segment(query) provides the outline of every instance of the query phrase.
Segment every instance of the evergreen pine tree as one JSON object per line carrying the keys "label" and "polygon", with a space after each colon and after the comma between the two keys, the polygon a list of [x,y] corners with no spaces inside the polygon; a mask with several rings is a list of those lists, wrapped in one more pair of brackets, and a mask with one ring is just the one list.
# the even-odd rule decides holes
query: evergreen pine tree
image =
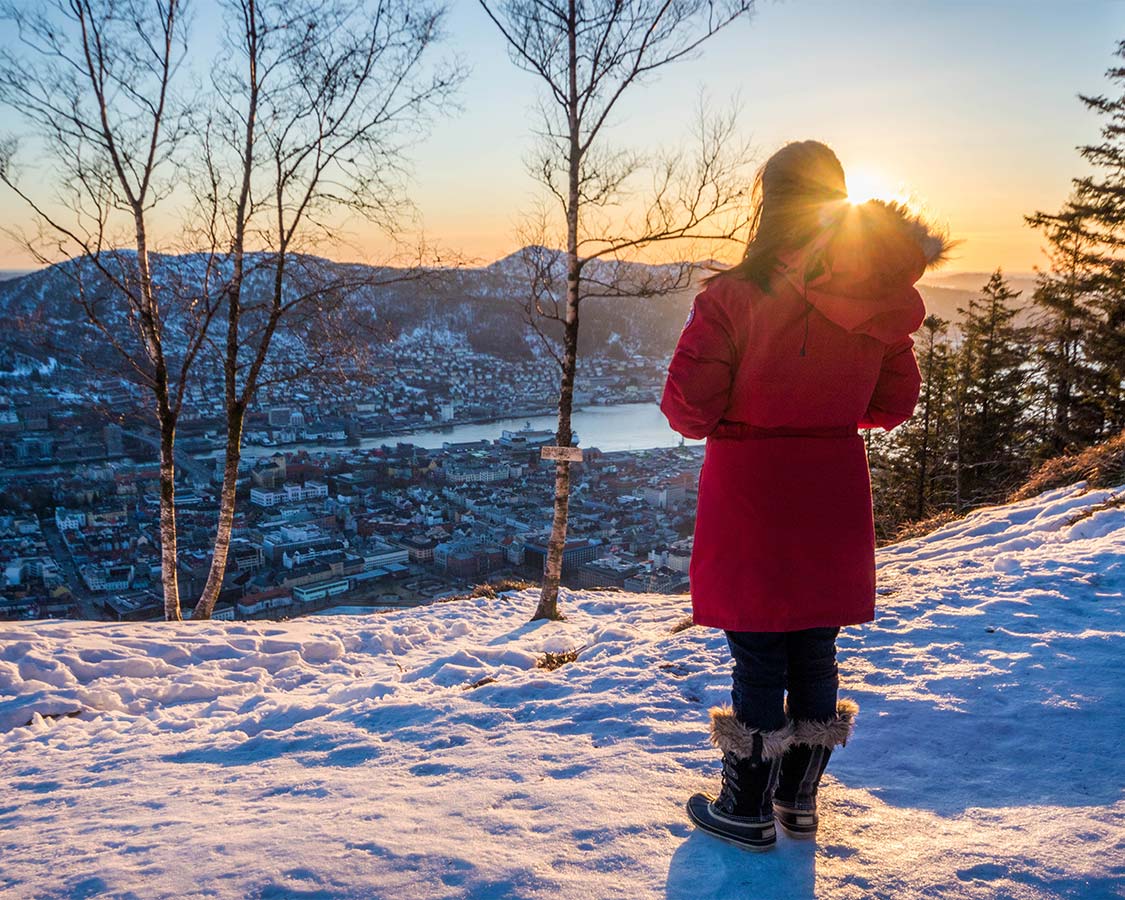
{"label": "evergreen pine tree", "polygon": [[1089,302],[1095,281],[1091,249],[1093,238],[1087,225],[1087,215],[1071,202],[1057,214],[1037,213],[1026,218],[1030,225],[1043,231],[1048,241],[1046,251],[1050,261],[1050,270],[1041,273],[1032,299],[1038,311],[1034,321],[1034,353],[1041,396],[1042,416],[1035,455],[1037,459],[1047,458],[1094,443],[1103,432],[1104,416],[1098,389],[1099,378],[1096,363],[1089,358],[1087,346],[1097,328],[1097,312]]}
{"label": "evergreen pine tree", "polygon": [[914,421],[919,428],[916,477],[913,516],[920,519],[949,505],[948,493],[950,446],[950,389],[952,381],[954,356],[947,338],[948,322],[935,315],[929,315],[922,324],[920,365],[923,381],[918,408]]}
{"label": "evergreen pine tree", "polygon": [[948,322],[931,314],[915,337],[922,384],[917,408],[912,418],[891,433],[868,432],[868,450],[872,465],[877,533],[883,539],[892,537],[903,522],[923,518],[954,506],[952,487],[953,431],[953,401],[955,352],[948,338]]}
{"label": "evergreen pine tree", "polygon": [[[1095,169],[1091,174],[1074,180],[1075,190],[1073,205],[1084,221],[1090,241],[1088,264],[1091,273],[1090,302],[1098,317],[1097,327],[1087,333],[1086,354],[1100,376],[1099,399],[1104,418],[1103,437],[1125,428],[1125,66],[1118,64],[1108,69],[1106,76],[1118,93],[1117,97],[1079,95],[1082,102],[1102,119],[1099,142],[1080,147],[1081,156]],[[1118,44],[1115,55],[1119,61],[1125,61],[1125,40]]]}
{"label": "evergreen pine tree", "polygon": [[962,309],[962,343],[959,354],[956,422],[957,506],[961,509],[999,500],[1015,487],[1027,470],[1027,421],[1025,412],[1028,346],[1028,332],[1014,322],[1019,311],[1012,303],[1021,294],[1012,290],[998,269],[983,287],[980,296],[971,300],[967,309]]}

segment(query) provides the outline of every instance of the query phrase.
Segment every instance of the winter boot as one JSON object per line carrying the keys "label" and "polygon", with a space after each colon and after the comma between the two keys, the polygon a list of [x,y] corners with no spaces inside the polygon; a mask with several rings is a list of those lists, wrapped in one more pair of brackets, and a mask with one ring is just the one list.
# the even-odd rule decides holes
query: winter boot
{"label": "winter boot", "polygon": [[793,739],[794,727],[790,721],[781,729],[766,731],[751,728],[738,721],[731,708],[711,709],[711,741],[722,753],[722,786],[718,798],[696,793],[687,803],[688,815],[697,827],[731,843],[756,851],[768,850],[777,842],[771,799],[778,777],[782,757]]}
{"label": "winter boot", "polygon": [[773,808],[778,823],[788,836],[801,839],[814,839],[818,825],[816,801],[818,785],[834,747],[844,745],[852,733],[858,706],[853,700],[838,700],[836,717],[827,721],[798,720],[793,722],[794,738],[782,760],[778,782],[773,798]]}

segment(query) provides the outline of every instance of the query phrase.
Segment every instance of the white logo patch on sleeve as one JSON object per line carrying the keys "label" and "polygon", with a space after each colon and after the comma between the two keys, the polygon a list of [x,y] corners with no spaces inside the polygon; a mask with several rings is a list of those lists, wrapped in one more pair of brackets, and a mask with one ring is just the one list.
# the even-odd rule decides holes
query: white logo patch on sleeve
{"label": "white logo patch on sleeve", "polygon": [[694,301],[690,308],[685,322],[682,330],[686,330],[692,323],[694,319],[695,315],[695,306]]}

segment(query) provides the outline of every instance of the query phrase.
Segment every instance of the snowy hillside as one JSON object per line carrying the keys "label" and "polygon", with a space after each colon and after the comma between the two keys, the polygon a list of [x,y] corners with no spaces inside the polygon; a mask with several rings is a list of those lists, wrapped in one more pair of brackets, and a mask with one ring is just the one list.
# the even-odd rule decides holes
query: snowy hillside
{"label": "snowy hillside", "polygon": [[[524,248],[487,266],[437,268],[420,277],[417,270],[339,262],[302,254],[289,262],[289,290],[295,294],[328,283],[347,283],[348,314],[361,326],[357,331],[385,339],[417,330],[451,332],[480,352],[507,358],[530,358],[542,347],[530,328],[521,328],[529,342],[511,340],[513,326],[520,321],[520,304],[527,295],[529,272],[527,262],[536,248]],[[82,307],[75,302],[76,281],[85,283],[89,292],[104,298],[99,308],[110,329],[121,335],[133,334],[124,310],[94,266],[76,258],[9,280],[0,280],[0,329],[8,346],[35,357],[45,355],[44,332],[55,335],[49,346],[67,364],[74,349],[81,348],[86,356],[97,354],[106,371],[114,371],[116,356],[91,336]],[[652,295],[657,288],[669,289],[679,284],[680,266],[633,264],[598,261],[587,268],[587,277],[639,294],[588,306],[583,322],[583,350],[589,354],[619,354],[623,348],[610,346],[622,340],[628,353],[661,357],[671,355],[694,291],[684,286],[667,294]],[[152,258],[159,281],[171,284],[197,285],[207,272],[208,258],[194,253],[180,256],[159,255]],[[266,255],[255,254],[245,287],[251,298],[262,299],[273,287],[273,270]],[[294,331],[284,323],[277,335],[286,353],[300,353],[308,323],[303,321]],[[173,356],[183,351],[182,331],[170,326],[166,351]],[[131,266],[135,255],[120,251],[122,265]],[[166,298],[167,313],[175,323],[175,305]],[[89,366],[82,364],[74,377],[85,376]]]}
{"label": "snowy hillside", "polygon": [[[688,610],[687,598],[580,592],[565,595],[568,622],[527,624],[531,595],[448,603],[412,611],[270,623],[111,625],[53,622],[0,625],[0,893],[6,898],[552,898],[993,898],[1119,898],[1125,888],[1125,620],[1125,510],[1109,492],[1069,488],[1015,505],[985,510],[925,538],[882,550],[879,619],[840,638],[843,691],[861,704],[855,737],[830,763],[817,845],[786,840],[769,854],[750,854],[691,831],[681,807],[690,792],[717,784],[716,756],[706,743],[707,708],[727,700],[727,665],[721,633],[696,627],[672,633]],[[575,650],[578,658],[551,671],[535,666],[544,653]]]}

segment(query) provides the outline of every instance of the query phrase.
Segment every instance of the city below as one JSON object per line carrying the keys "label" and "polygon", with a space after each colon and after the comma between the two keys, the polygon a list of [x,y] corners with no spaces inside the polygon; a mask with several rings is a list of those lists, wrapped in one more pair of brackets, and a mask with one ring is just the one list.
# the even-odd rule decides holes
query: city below
{"label": "city below", "polygon": [[[393,341],[374,362],[380,377],[325,398],[306,391],[273,389],[265,394],[247,423],[230,560],[215,618],[252,619],[416,606],[465,592],[486,581],[537,581],[543,568],[554,495],[554,464],[540,458],[541,447],[555,443],[553,399],[558,370],[534,359],[506,360],[450,344],[449,335],[414,335]],[[0,618],[74,617],[87,619],[146,620],[162,618],[157,449],[140,394],[119,379],[77,381],[51,360],[12,360],[0,383]],[[574,586],[668,593],[685,591],[702,446],[672,433],[656,405],[666,360],[594,357],[582,360],[574,425],[584,460],[574,467],[563,583]],[[209,574],[222,468],[220,390],[201,384],[178,430],[179,587],[186,617]]]}

